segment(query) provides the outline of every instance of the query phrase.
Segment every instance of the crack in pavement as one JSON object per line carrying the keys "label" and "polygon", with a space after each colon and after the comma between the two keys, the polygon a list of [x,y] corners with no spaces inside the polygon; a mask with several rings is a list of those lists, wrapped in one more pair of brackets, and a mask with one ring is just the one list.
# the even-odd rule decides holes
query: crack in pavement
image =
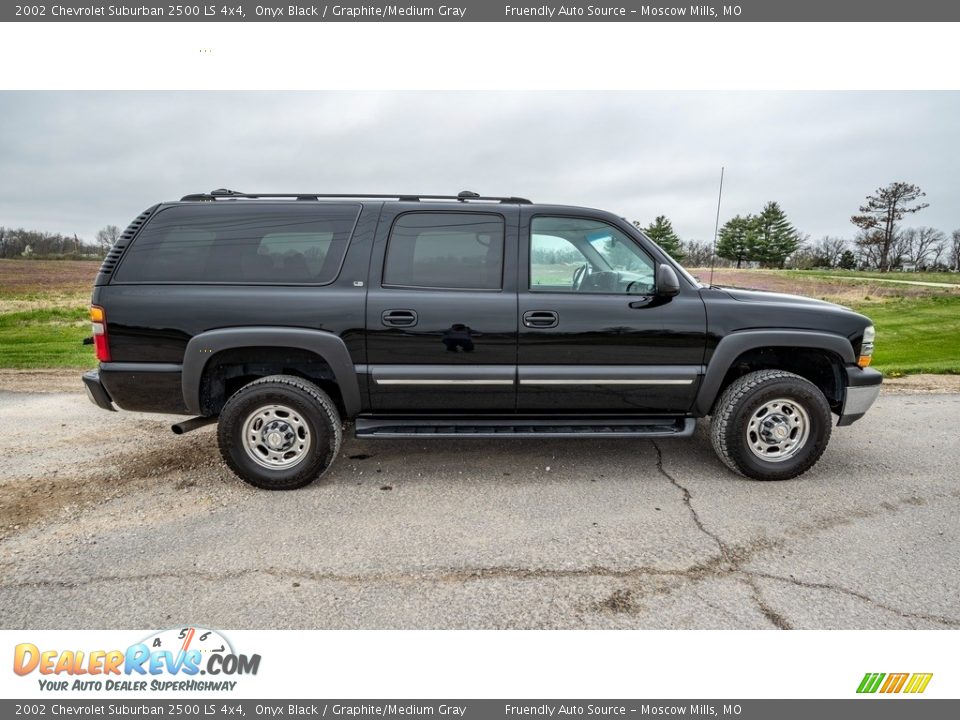
{"label": "crack in pavement", "polygon": [[858,591],[834,584],[805,581],[790,577],[785,577],[759,571],[740,571],[754,579],[764,579],[781,582],[803,588],[830,591],[850,596],[872,605],[878,608],[895,614],[904,619],[915,619],[933,622],[952,627],[960,627],[960,621],[942,616],[923,613],[905,611],[886,604]]}
{"label": "crack in pavement", "polygon": [[[803,588],[843,594],[908,620],[921,620],[951,627],[960,627],[960,620],[939,615],[901,610],[858,591],[834,584],[802,580],[743,568],[757,553],[781,547],[789,538],[770,539],[759,538],[746,545],[728,545],[718,533],[707,528],[695,507],[690,490],[666,470],[662,450],[656,442],[652,442],[657,454],[656,468],[681,494],[683,504],[699,532],[716,544],[719,552],[705,560],[680,569],[649,566],[621,568],[594,565],[583,568],[558,569],[500,566],[476,568],[440,568],[430,571],[363,574],[315,571],[293,568],[245,568],[228,572],[208,572],[192,569],[188,571],[167,570],[160,572],[129,575],[100,575],[77,580],[37,580],[2,584],[0,590],[35,589],[51,587],[71,589],[110,583],[159,581],[173,579],[215,583],[262,575],[278,578],[349,584],[434,582],[441,583],[461,583],[491,579],[532,580],[571,579],[597,577],[637,582],[646,577],[676,577],[684,584],[716,578],[733,578],[749,588],[752,599],[758,610],[774,628],[787,629],[792,627],[789,619],[768,605],[762,594],[758,580],[786,583]],[[6,575],[6,570],[15,570],[16,564],[5,563],[0,568],[0,577]],[[813,530],[833,526],[818,524]]]}
{"label": "crack in pavement", "polygon": [[[707,529],[692,503],[692,495],[689,490],[672,476],[663,466],[663,453],[656,441],[651,441],[657,453],[657,470],[682,492],[683,502],[697,528],[717,544],[726,567],[717,569],[715,576],[737,576],[750,588],[752,598],[760,611],[772,625],[779,629],[792,629],[792,625],[786,617],[773,609],[765,602],[756,579],[767,579],[809,589],[825,590],[850,596],[888,612],[893,613],[904,619],[918,619],[937,623],[952,627],[960,627],[960,621],[943,616],[905,611],[886,604],[858,591],[852,590],[836,584],[805,581],[758,571],[747,570],[742,567],[749,557],[760,549],[756,546],[747,554],[735,554],[718,534]],[[769,544],[774,546],[779,543],[773,542]]]}
{"label": "crack in pavement", "polygon": [[[662,450],[656,441],[650,440],[656,452],[656,465],[659,472],[675,487],[681,491],[683,502],[698,530],[711,539],[717,544],[721,557],[726,566],[725,570],[727,574],[737,572],[750,575],[740,567],[746,558],[734,558],[731,554],[727,545],[718,534],[707,529],[692,503],[692,495],[689,490],[664,468]],[[763,615],[775,628],[783,630],[792,629],[791,623],[782,615],[773,610],[763,598],[758,585],[752,578],[748,577],[744,583],[751,589],[751,597],[758,609]]]}
{"label": "crack in pavement", "polygon": [[792,630],[793,626],[786,617],[772,609],[766,602],[763,597],[759,587],[756,581],[751,574],[745,571],[739,571],[748,577],[743,581],[751,592],[751,597],[757,607],[764,616],[776,629],[783,630]]}
{"label": "crack in pavement", "polygon": [[675,479],[663,466],[663,455],[661,449],[656,441],[651,441],[657,455],[656,463],[657,469],[671,484],[681,491],[683,502],[689,513],[694,523],[701,532],[712,539],[717,545],[723,558],[729,560],[729,555],[728,548],[719,536],[707,529],[692,504],[692,496],[689,490]]}
{"label": "crack in pavement", "polygon": [[756,571],[720,567],[713,561],[680,569],[644,567],[618,569],[594,566],[588,568],[563,570],[499,567],[445,570],[429,573],[403,573],[370,575],[307,571],[290,568],[248,568],[226,573],[186,572],[163,572],[134,575],[106,575],[87,578],[79,581],[49,580],[3,584],[2,590],[53,588],[73,589],[107,583],[158,581],[176,579],[216,583],[260,575],[278,578],[353,584],[376,582],[390,583],[457,582],[503,578],[523,580],[604,577],[626,580],[652,576],[675,577],[696,582],[709,578],[736,577],[750,587],[759,610],[775,627],[788,630],[791,626],[787,619],[766,605],[756,585],[757,578],[782,582],[806,588],[832,591],[848,595],[906,619],[918,619],[953,627],[960,627],[960,621],[941,616],[903,611],[875,600],[862,593],[826,583],[813,583]]}
{"label": "crack in pavement", "polygon": [[431,581],[436,582],[462,582],[491,579],[558,579],[600,577],[627,579],[649,576],[681,577],[691,579],[699,579],[713,574],[707,565],[695,565],[685,569],[656,568],[643,566],[621,570],[599,566],[577,569],[529,569],[513,567],[494,567],[467,569],[449,569],[430,572],[365,574],[346,574],[271,567],[263,568],[247,568],[230,572],[218,573],[173,571],[132,575],[109,575],[95,576],[76,581],[60,580],[43,580],[3,584],[2,589],[33,589],[53,587],[64,589],[78,588],[110,582],[138,582],[158,580],[185,579],[213,582],[235,580],[254,575],[264,575],[283,578],[294,578],[319,582],[337,582],[347,584],[374,582],[394,583]]}

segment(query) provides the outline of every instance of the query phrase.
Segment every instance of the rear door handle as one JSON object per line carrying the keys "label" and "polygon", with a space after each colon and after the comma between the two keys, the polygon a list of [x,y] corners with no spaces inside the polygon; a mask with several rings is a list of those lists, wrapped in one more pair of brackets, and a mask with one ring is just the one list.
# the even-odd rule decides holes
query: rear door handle
{"label": "rear door handle", "polygon": [[545,310],[532,310],[524,313],[522,317],[524,326],[531,328],[552,328],[558,326],[559,317],[557,312]]}
{"label": "rear door handle", "polygon": [[396,327],[409,327],[417,325],[418,316],[415,310],[397,309],[395,310],[384,310],[381,316],[382,323],[387,326]]}

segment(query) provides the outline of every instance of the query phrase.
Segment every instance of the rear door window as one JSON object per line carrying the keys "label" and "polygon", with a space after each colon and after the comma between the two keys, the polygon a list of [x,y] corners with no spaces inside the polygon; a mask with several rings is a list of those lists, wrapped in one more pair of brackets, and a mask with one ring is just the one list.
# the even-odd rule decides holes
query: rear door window
{"label": "rear door window", "polygon": [[504,221],[502,216],[472,212],[447,213],[441,212],[413,212],[400,215],[394,223],[388,242],[383,277],[383,285],[402,287],[489,290],[499,290],[502,286],[504,242]]}
{"label": "rear door window", "polygon": [[360,205],[298,202],[267,204],[256,202],[216,207],[216,203],[175,206],[159,211],[143,230],[125,254],[114,276],[114,283],[198,283],[325,284],[333,281],[339,272],[360,209]]}

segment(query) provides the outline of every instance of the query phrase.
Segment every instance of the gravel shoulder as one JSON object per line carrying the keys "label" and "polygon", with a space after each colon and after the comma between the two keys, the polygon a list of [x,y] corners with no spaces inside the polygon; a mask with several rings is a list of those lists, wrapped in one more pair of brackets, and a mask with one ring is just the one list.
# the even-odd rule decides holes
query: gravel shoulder
{"label": "gravel shoulder", "polygon": [[99,411],[79,391],[76,373],[0,373],[0,421],[7,430],[0,442],[0,628],[164,627],[181,622],[238,628],[960,628],[960,488],[955,480],[960,454],[956,433],[960,396],[931,385],[887,390],[866,419],[838,430],[819,465],[799,480],[761,484],[732,475],[714,458],[702,421],[693,441],[357,441],[348,432],[339,462],[322,482],[288,494],[260,492],[240,482],[220,463],[212,427],[176,437],[169,430],[171,417]]}

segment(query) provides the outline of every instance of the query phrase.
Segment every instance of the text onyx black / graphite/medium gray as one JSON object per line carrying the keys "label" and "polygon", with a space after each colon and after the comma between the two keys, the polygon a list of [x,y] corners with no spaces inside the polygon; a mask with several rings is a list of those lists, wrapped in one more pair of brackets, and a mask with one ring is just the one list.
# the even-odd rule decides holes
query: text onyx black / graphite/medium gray
{"label": "text onyx black / graphite/medium gray", "polygon": [[0,6],[0,22],[246,22],[568,22],[859,22],[948,22],[960,20],[960,4],[931,0],[915,0],[908,4],[891,0],[847,0],[840,4],[832,0],[741,0],[737,2],[701,4],[669,0],[653,3],[631,0],[607,3],[492,3],[487,0],[458,0],[454,3],[388,3],[382,2],[322,3],[256,2],[237,0],[215,3],[179,4],[154,0],[112,3],[65,0],[57,3],[25,3]]}

